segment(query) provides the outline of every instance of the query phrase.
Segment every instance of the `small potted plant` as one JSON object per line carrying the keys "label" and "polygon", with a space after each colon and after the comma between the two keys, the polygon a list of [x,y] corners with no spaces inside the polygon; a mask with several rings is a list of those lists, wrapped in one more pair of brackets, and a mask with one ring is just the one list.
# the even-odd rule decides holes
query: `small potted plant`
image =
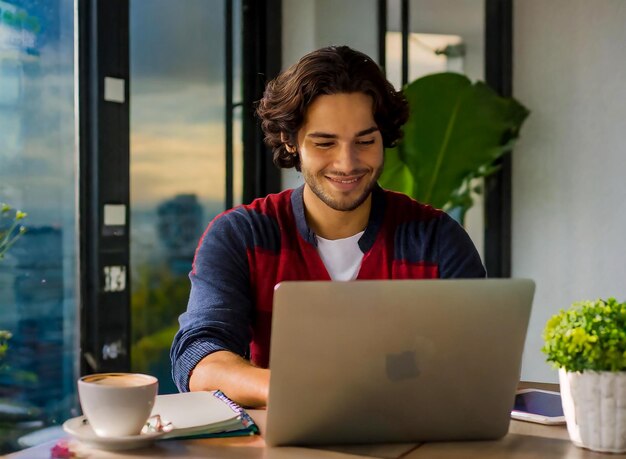
{"label": "small potted plant", "polygon": [[626,452],[626,302],[619,303],[614,297],[606,300],[584,301],[574,303],[569,309],[561,311],[548,320],[543,335],[545,344],[542,350],[547,356],[547,360],[558,368],[563,408],[570,438],[575,445],[596,451],[620,453]]}

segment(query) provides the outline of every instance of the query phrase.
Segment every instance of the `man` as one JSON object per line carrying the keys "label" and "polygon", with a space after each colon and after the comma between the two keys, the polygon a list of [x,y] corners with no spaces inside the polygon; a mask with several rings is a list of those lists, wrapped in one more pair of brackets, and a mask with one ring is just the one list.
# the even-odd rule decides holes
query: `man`
{"label": "man", "polygon": [[401,194],[382,190],[377,184],[384,163],[384,148],[395,144],[408,117],[407,101],[386,79],[376,64],[364,54],[343,46],[324,48],[311,53],[269,83],[257,109],[268,144],[273,148],[275,165],[300,170],[306,184],[295,190],[288,190],[224,212],[211,222],[200,241],[190,275],[192,287],[187,311],[180,318],[180,329],[173,342],[171,353],[174,379],[180,391],[220,389],[233,400],[245,406],[264,406],[267,401],[270,372],[268,368],[273,289],[278,282],[286,280],[330,280],[484,277],[485,271],[473,244],[463,229],[443,212],[421,204]]}

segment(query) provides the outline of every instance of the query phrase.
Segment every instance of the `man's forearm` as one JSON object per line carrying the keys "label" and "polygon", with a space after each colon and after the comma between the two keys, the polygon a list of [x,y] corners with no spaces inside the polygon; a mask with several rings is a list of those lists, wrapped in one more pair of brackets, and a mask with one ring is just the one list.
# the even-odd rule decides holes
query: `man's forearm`
{"label": "man's forearm", "polygon": [[190,391],[211,390],[219,389],[231,399],[242,406],[253,407],[262,407],[267,405],[270,371],[266,369],[255,367],[248,361],[233,353],[226,351],[217,351],[207,356],[198,363],[192,372],[189,381],[189,387]]}

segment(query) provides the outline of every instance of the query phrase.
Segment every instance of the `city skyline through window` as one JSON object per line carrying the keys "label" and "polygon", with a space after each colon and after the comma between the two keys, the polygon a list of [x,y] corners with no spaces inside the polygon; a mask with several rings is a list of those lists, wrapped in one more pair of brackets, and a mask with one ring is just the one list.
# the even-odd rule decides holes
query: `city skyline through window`
{"label": "city skyline through window", "polygon": [[22,222],[28,229],[0,261],[0,329],[12,334],[0,365],[0,454],[25,446],[24,437],[27,433],[59,424],[77,413],[75,381],[78,375],[78,340],[77,301],[79,284],[77,277],[77,165],[74,103],[74,2],[70,0],[1,0],[0,5],[0,200],[29,214]]}
{"label": "city skyline through window", "polygon": [[[225,0],[189,0],[183,3],[161,0],[148,2],[132,0],[130,4],[130,140],[131,238],[130,245],[131,267],[131,367],[135,371],[153,374],[159,378],[161,393],[176,392],[170,370],[169,349],[178,325],[177,318],[186,308],[190,286],[188,276],[197,243],[209,221],[224,209],[226,180],[225,70]],[[234,139],[235,159],[241,154],[238,139]],[[235,186],[241,187],[241,173],[235,173]],[[238,132],[239,118],[235,113],[233,131]],[[238,2],[234,2],[234,16],[238,17]],[[235,75],[239,70],[239,65],[235,64]]]}

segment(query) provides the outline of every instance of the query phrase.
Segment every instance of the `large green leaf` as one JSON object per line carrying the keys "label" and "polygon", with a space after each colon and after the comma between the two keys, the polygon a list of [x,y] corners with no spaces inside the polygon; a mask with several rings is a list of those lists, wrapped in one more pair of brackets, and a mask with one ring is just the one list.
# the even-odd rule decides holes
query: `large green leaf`
{"label": "large green leaf", "polygon": [[412,174],[404,161],[399,157],[401,146],[386,149],[385,154],[385,165],[384,170],[386,177],[384,187],[392,190],[401,192],[406,194],[412,196],[414,192],[413,188],[414,182]]}
{"label": "large green leaf", "polygon": [[514,99],[500,97],[483,82],[472,83],[466,76],[454,73],[440,73],[423,77],[410,83],[404,91],[409,103],[411,114],[404,128],[404,137],[397,147],[386,151],[385,169],[379,181],[383,187],[407,193],[419,201],[441,208],[452,205],[470,206],[468,182],[473,178],[486,175],[494,170],[493,163],[500,156],[511,149],[522,124],[529,113],[527,109]]}

